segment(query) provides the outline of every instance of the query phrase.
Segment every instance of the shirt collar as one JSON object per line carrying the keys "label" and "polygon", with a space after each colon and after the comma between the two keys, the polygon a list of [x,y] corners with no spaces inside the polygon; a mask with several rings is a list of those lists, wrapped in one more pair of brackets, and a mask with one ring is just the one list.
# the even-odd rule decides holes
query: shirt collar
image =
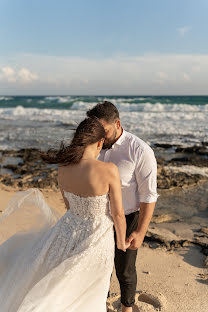
{"label": "shirt collar", "polygon": [[123,130],[121,135],[118,139],[112,146],[111,148],[113,148],[117,145],[121,145],[124,140],[126,133],[127,132],[123,129],[121,130]]}

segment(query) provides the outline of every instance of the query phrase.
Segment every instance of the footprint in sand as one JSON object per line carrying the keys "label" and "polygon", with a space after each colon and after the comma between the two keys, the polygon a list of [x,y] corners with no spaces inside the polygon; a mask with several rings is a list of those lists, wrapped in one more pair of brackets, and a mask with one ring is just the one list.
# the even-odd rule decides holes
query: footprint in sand
{"label": "footprint in sand", "polygon": [[[167,311],[167,303],[165,297],[160,293],[155,294],[151,294],[144,292],[140,293],[137,293],[135,299],[135,304],[133,307],[133,312],[150,312],[159,311],[163,312]],[[114,296],[109,297],[107,302],[108,312],[121,312],[120,296],[118,295],[114,295]]]}

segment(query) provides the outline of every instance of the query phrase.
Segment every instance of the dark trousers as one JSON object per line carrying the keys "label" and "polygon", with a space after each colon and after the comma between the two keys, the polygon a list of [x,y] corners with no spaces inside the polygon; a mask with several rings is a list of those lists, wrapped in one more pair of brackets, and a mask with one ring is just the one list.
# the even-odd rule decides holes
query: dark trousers
{"label": "dark trousers", "polygon": [[[121,250],[117,249],[116,242],[116,232],[115,235],[115,263],[116,275],[118,279],[120,285],[121,295],[121,302],[124,306],[129,307],[134,306],[137,281],[136,265],[135,265],[137,253],[137,250],[133,250],[127,249],[125,253]],[[139,210],[135,212],[125,216],[127,225],[126,237],[128,238],[132,232],[136,230],[138,224]]]}

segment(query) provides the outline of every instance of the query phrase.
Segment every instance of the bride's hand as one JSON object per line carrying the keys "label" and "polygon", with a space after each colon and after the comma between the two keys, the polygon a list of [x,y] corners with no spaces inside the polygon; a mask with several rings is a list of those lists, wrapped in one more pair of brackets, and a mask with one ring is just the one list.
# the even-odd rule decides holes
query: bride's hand
{"label": "bride's hand", "polygon": [[117,248],[125,252],[126,252],[126,249],[128,249],[130,245],[130,243],[126,240],[124,244],[118,243],[117,244]]}
{"label": "bride's hand", "polygon": [[130,247],[131,243],[127,240],[126,239],[125,244],[126,249],[128,249]]}

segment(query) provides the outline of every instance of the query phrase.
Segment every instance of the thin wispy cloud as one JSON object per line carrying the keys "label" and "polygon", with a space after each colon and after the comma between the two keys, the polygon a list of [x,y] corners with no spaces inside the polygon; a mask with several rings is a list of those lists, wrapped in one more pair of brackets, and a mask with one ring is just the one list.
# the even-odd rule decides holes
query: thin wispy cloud
{"label": "thin wispy cloud", "polygon": [[7,90],[7,94],[66,94],[140,94],[207,94],[208,66],[208,54],[153,54],[123,57],[125,56],[120,56],[108,58],[99,58],[95,59],[76,57],[64,57],[37,55],[19,55],[15,57],[15,62],[18,66],[11,63],[9,59],[6,66],[0,66],[0,77],[2,90]]}
{"label": "thin wispy cloud", "polygon": [[188,33],[191,29],[193,27],[189,26],[183,26],[185,27],[181,27],[177,29],[178,32],[181,37],[184,37],[186,33]]}

